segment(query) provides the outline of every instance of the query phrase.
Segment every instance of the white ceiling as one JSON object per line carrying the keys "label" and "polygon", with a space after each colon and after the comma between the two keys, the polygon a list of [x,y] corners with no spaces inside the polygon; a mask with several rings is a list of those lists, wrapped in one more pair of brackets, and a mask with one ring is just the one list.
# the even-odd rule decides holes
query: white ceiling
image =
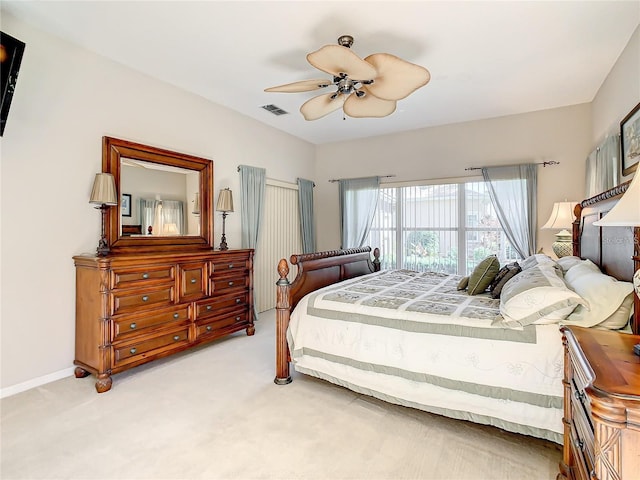
{"label": "white ceiling", "polygon": [[[278,1],[57,1],[42,2],[1,0],[2,9],[24,21],[140,71],[190,91],[302,139],[317,144],[584,103],[591,101],[640,22],[640,1],[488,1]],[[432,81],[399,103],[395,113],[383,119],[344,119],[341,110],[315,121],[305,121],[299,111],[300,104],[320,92],[294,93],[265,93],[263,88],[306,79],[330,77],[307,63],[306,54],[333,43],[344,33],[355,37],[352,51],[361,57],[380,52],[390,53],[430,69]],[[260,108],[264,104],[274,104],[291,113],[277,117]]]}

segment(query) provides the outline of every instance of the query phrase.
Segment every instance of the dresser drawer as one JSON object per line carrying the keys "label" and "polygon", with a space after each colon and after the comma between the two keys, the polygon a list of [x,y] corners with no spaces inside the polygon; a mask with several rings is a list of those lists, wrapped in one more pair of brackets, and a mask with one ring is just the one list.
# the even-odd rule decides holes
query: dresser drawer
{"label": "dresser drawer", "polygon": [[248,305],[248,293],[245,291],[239,291],[231,294],[207,299],[196,303],[196,312],[195,316],[196,320],[217,315],[226,310]]}
{"label": "dresser drawer", "polygon": [[211,320],[206,320],[197,324],[196,329],[196,335],[197,339],[218,334],[222,331],[227,330],[234,326],[242,327],[243,326],[248,325],[248,313],[246,309],[241,311],[232,312],[220,317],[215,317]]}
{"label": "dresser drawer", "polygon": [[116,314],[135,311],[141,309],[146,309],[164,306],[169,306],[173,304],[174,300],[174,285],[169,286],[165,286],[135,290],[124,290],[114,291],[112,294],[113,301],[112,306],[112,314]]}
{"label": "dresser drawer", "polygon": [[181,302],[187,300],[195,300],[206,296],[206,282],[207,274],[205,261],[198,263],[183,265],[179,265],[179,301]]}
{"label": "dresser drawer", "polygon": [[176,308],[156,310],[139,314],[132,314],[117,316],[113,316],[114,330],[114,341],[116,341],[136,335],[144,334],[146,329],[160,328],[171,325],[189,321],[189,309],[188,305],[182,305]]}
{"label": "dresser drawer", "polygon": [[580,448],[579,439],[572,435],[569,447],[571,451],[571,455],[573,460],[572,465],[572,469],[575,480],[591,480],[592,478],[589,473],[591,471],[588,467],[585,460],[582,450]]}
{"label": "dresser drawer", "polygon": [[230,272],[243,272],[249,268],[249,261],[247,257],[243,255],[226,255],[224,259],[217,259],[212,262],[212,275],[215,276],[223,275]]}
{"label": "dresser drawer", "polygon": [[152,285],[162,283],[166,284],[175,281],[175,266],[171,265],[156,265],[152,266],[118,267],[114,267],[111,271],[111,288],[118,288],[141,287],[147,285]]}
{"label": "dresser drawer", "polygon": [[593,428],[590,421],[585,412],[584,408],[579,400],[575,399],[571,402],[574,435],[576,438],[577,447],[581,450],[583,460],[586,464],[587,471],[592,471],[595,465],[594,444],[594,437]]}
{"label": "dresser drawer", "polygon": [[211,295],[220,295],[229,292],[233,289],[247,289],[249,286],[249,277],[244,275],[242,272],[238,275],[231,275],[222,277],[213,277],[211,280]]}
{"label": "dresser drawer", "polygon": [[144,359],[149,356],[153,355],[185,345],[189,344],[188,333],[189,328],[187,327],[180,330],[152,337],[139,342],[130,343],[113,347],[115,364],[116,368],[121,363],[129,363]]}

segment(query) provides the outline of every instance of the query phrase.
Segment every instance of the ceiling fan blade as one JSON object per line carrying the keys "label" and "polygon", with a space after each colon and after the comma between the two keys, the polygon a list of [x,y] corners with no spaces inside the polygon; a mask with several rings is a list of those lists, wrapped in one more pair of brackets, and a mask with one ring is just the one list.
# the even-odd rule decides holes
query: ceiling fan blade
{"label": "ceiling fan blade", "polygon": [[430,79],[430,72],[425,68],[420,66],[406,61],[393,55],[384,53],[378,53],[366,57],[365,61],[371,64],[378,73],[373,84],[367,86],[371,93],[380,99],[393,100],[399,100],[405,98],[419,88],[427,84]]}
{"label": "ceiling fan blade", "polygon": [[282,85],[268,88],[263,91],[268,92],[275,92],[294,93],[311,91],[326,87],[332,84],[332,82],[326,79],[311,79]]}
{"label": "ceiling fan blade", "polygon": [[329,93],[314,97],[306,102],[301,106],[300,110],[306,121],[315,120],[321,118],[334,111],[341,108],[344,103],[344,95],[339,95],[334,99],[330,99],[335,93]]}
{"label": "ceiling fan blade", "polygon": [[339,45],[326,45],[318,50],[307,55],[307,59],[310,64],[318,69],[336,76],[340,76],[340,73],[344,73],[354,80],[370,80],[376,77],[376,70],[371,64],[363,60],[354,53],[349,48]]}
{"label": "ceiling fan blade", "polygon": [[378,98],[367,91],[367,87],[362,87],[362,90],[365,90],[366,95],[362,97],[358,97],[354,94],[349,95],[349,96],[344,103],[344,113],[350,117],[359,118],[371,117],[378,118],[387,116],[393,113],[396,108],[396,102],[392,100],[387,100]]}

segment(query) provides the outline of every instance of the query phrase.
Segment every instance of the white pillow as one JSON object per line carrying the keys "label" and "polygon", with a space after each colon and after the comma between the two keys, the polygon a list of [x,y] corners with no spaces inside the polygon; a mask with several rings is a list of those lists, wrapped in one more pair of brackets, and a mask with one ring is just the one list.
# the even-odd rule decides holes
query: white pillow
{"label": "white pillow", "polygon": [[558,323],[572,313],[577,306],[586,304],[579,294],[568,288],[554,262],[533,266],[515,276],[506,283],[501,291],[500,313],[502,317],[497,319],[493,324],[509,328],[526,326],[532,324]]}
{"label": "white pillow", "polygon": [[598,266],[589,260],[587,258],[586,260],[582,260],[580,264],[576,265],[571,268],[564,274],[564,278],[566,282],[570,284],[570,282],[574,280],[583,275],[586,275],[592,273],[596,273],[600,274],[602,273]]}
{"label": "white pillow", "polygon": [[597,328],[612,330],[620,330],[629,325],[629,321],[633,313],[633,300],[634,294],[630,293],[623,301],[620,307],[610,316],[602,322],[596,325]]}
{"label": "white pillow", "polygon": [[545,264],[557,265],[556,261],[550,257],[544,254],[534,254],[519,262],[520,266],[523,271],[535,266]]}
{"label": "white pillow", "polygon": [[[612,277],[602,273],[593,263],[589,262],[591,264],[583,263],[570,269],[565,276],[568,286],[588,302],[588,309],[583,306],[578,306],[562,323],[568,325],[578,325],[584,327],[592,327],[608,320],[622,305],[624,301],[633,291],[633,283],[620,281]],[[629,319],[614,318],[607,323],[623,323],[617,328],[622,328]]]}
{"label": "white pillow", "polygon": [[579,257],[575,256],[568,256],[564,257],[558,258],[557,263],[562,269],[564,274],[565,273],[574,266],[581,264],[583,260]]}

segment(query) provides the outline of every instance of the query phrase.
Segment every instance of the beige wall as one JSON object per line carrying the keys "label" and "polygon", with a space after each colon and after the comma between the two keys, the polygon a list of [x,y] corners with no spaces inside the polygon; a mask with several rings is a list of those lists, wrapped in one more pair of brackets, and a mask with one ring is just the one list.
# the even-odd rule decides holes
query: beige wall
{"label": "beige wall", "polygon": [[[608,133],[619,134],[620,122],[640,101],[640,25],[635,31],[625,49],[620,56],[600,88],[592,103],[593,126],[592,137],[594,147],[602,141]],[[632,175],[623,178],[623,182],[630,179]]]}
{"label": "beige wall", "polygon": [[[314,146],[220,106],[134,71],[30,27],[2,12],[2,30],[24,41],[27,45],[7,125],[1,141],[1,330],[1,388],[43,381],[70,374],[74,353],[75,278],[72,255],[95,250],[100,232],[100,215],[88,202],[93,177],[101,168],[101,136],[108,135],[214,159],[215,193],[227,186],[239,196],[237,165],[244,164],[267,168],[267,177],[292,182],[299,176],[313,178]],[[227,238],[232,248],[240,248],[240,213],[228,215],[226,227]],[[219,242],[221,218],[216,214],[215,235]]]}
{"label": "beige wall", "polygon": [[[544,224],[550,215],[554,201],[581,200],[584,195],[584,163],[591,146],[591,126],[590,103],[575,106],[491,119],[423,129],[385,136],[319,146],[317,150],[315,202],[324,207],[316,212],[318,231],[318,248],[322,250],[338,248],[340,243],[339,234],[338,183],[328,183],[328,179],[355,177],[366,175],[396,175],[388,181],[396,182],[414,180],[459,177],[478,175],[477,171],[464,171],[468,167],[502,165],[527,162],[558,161],[559,165],[538,168],[538,225]],[[538,247],[552,255],[551,245],[555,238],[554,231],[542,230],[538,232]]]}

